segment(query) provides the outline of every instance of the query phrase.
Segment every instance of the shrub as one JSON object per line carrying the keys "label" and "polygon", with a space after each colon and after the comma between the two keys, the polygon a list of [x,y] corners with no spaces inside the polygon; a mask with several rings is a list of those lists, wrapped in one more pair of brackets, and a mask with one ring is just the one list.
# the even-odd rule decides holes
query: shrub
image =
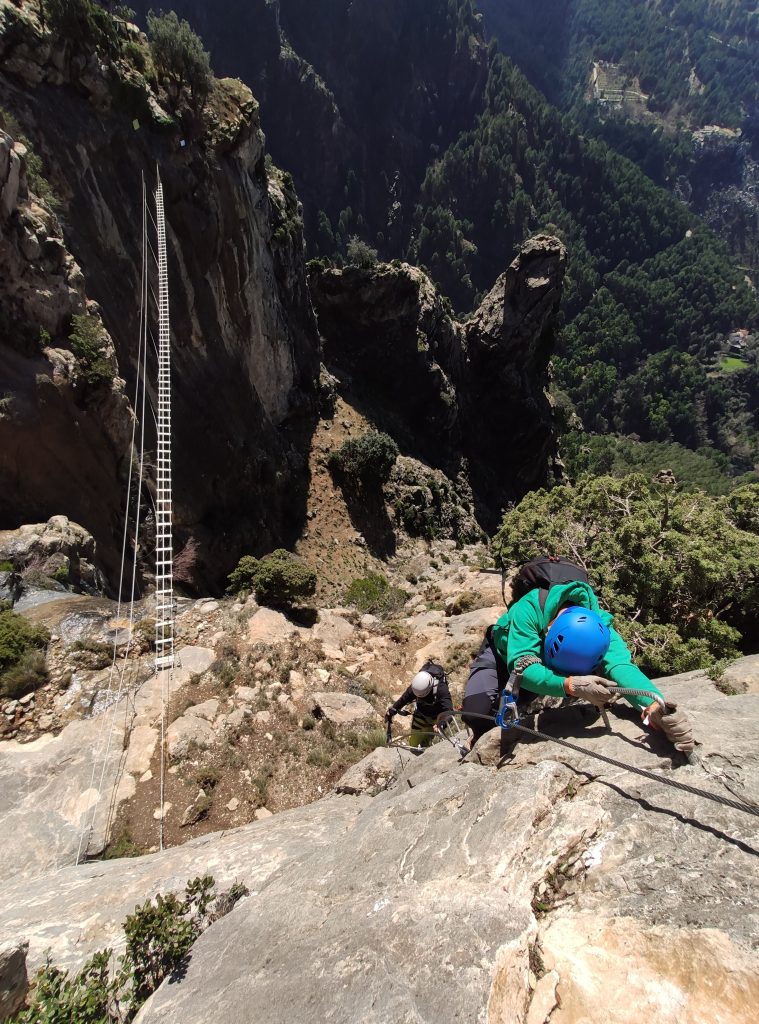
{"label": "shrub", "polygon": [[384,747],[386,743],[386,732],[381,728],[377,727],[362,734],[359,738],[359,744],[360,749],[370,751],[380,747]]}
{"label": "shrub", "polygon": [[0,572],[14,572],[15,568],[14,563],[10,561],[5,560],[0,562]]}
{"label": "shrub", "polygon": [[175,12],[157,13],[150,11],[147,18],[149,39],[153,61],[158,74],[170,80],[179,92],[186,83],[190,88],[193,104],[196,108],[204,103],[212,84],[212,76],[209,54],[204,50],[202,41],[186,20],[180,20]]}
{"label": "shrub", "polygon": [[[16,141],[22,144],[27,149],[26,160],[26,169],[27,183],[29,190],[50,207],[56,210],[60,205],[60,201],[47,180],[44,176],[42,160],[36,152],[30,140],[25,134],[16,118],[4,110],[0,108],[0,127]],[[40,328],[38,338],[41,347],[50,343],[50,335],[44,328]]]}
{"label": "shrub", "polygon": [[76,661],[88,668],[94,670],[102,669],[110,665],[113,659],[113,646],[90,639],[84,639],[73,642],[68,651],[75,656]]}
{"label": "shrub", "polygon": [[108,845],[104,853],[104,859],[116,859],[129,858],[140,856],[143,852],[134,840],[128,829],[124,828],[114,837]]}
{"label": "shrub", "polygon": [[49,641],[49,633],[43,627],[35,626],[21,616],[9,611],[0,612],[0,680],[8,670],[17,665],[26,653],[36,649],[44,649]]}
{"label": "shrub", "polygon": [[218,783],[220,779],[219,771],[212,765],[201,765],[195,773],[193,778],[198,787],[204,790],[213,790]]}
{"label": "shrub", "polygon": [[350,438],[338,449],[329,454],[328,464],[331,471],[348,483],[359,483],[365,485],[381,485],[387,481],[399,454],[398,446],[392,438],[385,433],[373,430],[355,438]]}
{"label": "shrub", "polygon": [[88,313],[73,315],[72,320],[72,330],[69,336],[71,349],[79,364],[81,377],[91,386],[110,386],[114,378],[114,367],[106,352],[106,341],[102,325],[98,318]]}
{"label": "shrub", "polygon": [[[206,926],[219,915],[208,912],[215,897],[213,879],[208,875],[188,882],[182,899],[173,894],[161,895],[147,901],[127,917],[123,925],[126,947],[115,972],[111,968],[112,952],[109,948],[98,952],[74,976],[47,963],[38,973],[29,1008],[15,1018],[15,1024],[114,1024],[133,1020],[139,1009],[165,978],[177,972],[185,962],[192,946]],[[217,905],[226,896],[226,913],[245,892],[244,886],[235,886],[217,899]]]}
{"label": "shrub", "polygon": [[259,603],[274,607],[289,607],[312,596],[316,591],[317,573],[293,554],[283,549],[277,549],[259,560],[245,555],[239,562],[237,567],[228,577],[229,583],[228,592],[235,593],[242,589],[253,589]]}
{"label": "shrub", "polygon": [[252,556],[246,555],[241,557],[236,568],[228,575],[228,582],[227,593],[232,594],[236,594],[245,591],[250,591],[254,590],[255,582],[255,577],[259,564],[259,560]]}
{"label": "shrub", "polygon": [[347,258],[349,263],[362,268],[367,269],[377,264],[378,260],[378,252],[357,236],[358,235],[354,235],[349,238],[346,249]]}
{"label": "shrub", "polygon": [[530,493],[514,510],[507,512],[492,544],[493,552],[505,564],[517,565],[541,553],[564,555],[585,565],[601,604],[620,617],[615,623],[643,667],[653,675],[707,667],[716,659],[736,657],[743,633],[755,629],[759,605],[759,528],[753,512],[759,499],[759,485],[740,488],[727,497],[710,497],[702,493],[680,493],[673,487],[647,481],[643,476],[583,478],[575,485]]}
{"label": "shrub", "polygon": [[326,767],[330,765],[332,760],[329,754],[325,751],[319,748],[310,749],[306,759],[309,765],[317,767]]}
{"label": "shrub", "polygon": [[389,617],[401,609],[407,600],[407,593],[400,588],[391,585],[385,577],[378,573],[369,573],[367,577],[354,579],[345,593],[345,603],[355,606],[359,612],[374,614],[385,617]]}
{"label": "shrub", "polygon": [[18,663],[0,676],[0,694],[13,699],[18,698],[37,689],[46,683],[48,678],[44,652],[40,650],[31,650],[22,655]]}
{"label": "shrub", "polygon": [[43,0],[42,7],[43,14],[54,33],[74,42],[85,49],[94,48],[102,51],[109,55],[115,55],[120,49],[121,41],[118,25],[96,0]]}

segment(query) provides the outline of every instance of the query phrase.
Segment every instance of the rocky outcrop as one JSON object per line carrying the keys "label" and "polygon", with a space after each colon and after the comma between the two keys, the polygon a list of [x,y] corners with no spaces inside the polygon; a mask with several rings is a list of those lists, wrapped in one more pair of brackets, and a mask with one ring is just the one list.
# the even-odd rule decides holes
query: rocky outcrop
{"label": "rocky outcrop", "polygon": [[50,581],[51,578],[91,593],[102,592],[102,576],[96,566],[96,545],[91,534],[64,516],[54,516],[45,523],[21,526],[18,530],[0,530],[0,562],[10,562],[18,579],[14,596],[18,598],[34,589],[37,575]]}
{"label": "rocky outcrop", "polygon": [[754,737],[759,706],[756,696],[726,697],[697,672],[661,681],[664,692],[687,708],[700,739],[703,767],[675,767],[663,740],[646,741],[637,716],[618,711],[609,735],[591,714],[570,707],[541,716],[542,729],[660,774],[662,782],[644,779],[549,743],[520,743],[500,768],[458,762],[453,748],[444,744],[400,765],[397,778],[375,796],[331,796],[308,806],[152,856],[60,870],[47,877],[9,884],[0,914],[0,940],[28,938],[30,967],[39,965],[49,947],[53,963],[80,964],[97,948],[118,941],[118,923],[152,892],[182,889],[188,878],[209,871],[221,887],[242,880],[252,892],[229,916],[212,925],[197,942],[183,977],[166,982],[139,1014],[140,1024],[205,1021],[209,1004],[220,1017],[276,1023],[313,1017],[338,1021],[481,1021],[537,1024],[549,1017],[570,1024],[592,1019],[599,1004],[609,1024],[631,1024],[644,1008],[649,1019],[744,1024],[753,1018],[759,988],[754,891],[758,880],[755,817],[664,786],[664,779],[680,780],[717,792],[755,800],[759,793],[759,764]]}
{"label": "rocky outcrop", "polygon": [[442,299],[425,273],[406,264],[339,269],[313,267],[309,279],[329,368],[340,377],[359,405],[371,409],[378,423],[397,438],[402,448],[456,479],[461,473],[471,486],[481,523],[491,525],[505,504],[546,481],[554,446],[551,411],[545,391],[551,346],[550,323],[560,300],[566,257],[563,245],[551,236],[539,235],[525,243],[507,271],[500,277],[477,311],[463,324],[452,319]]}
{"label": "rocky outcrop", "polygon": [[[201,119],[176,110],[129,65],[82,51],[77,40],[55,39],[39,26],[32,3],[16,6],[5,0],[0,5],[0,51],[4,100],[33,143],[66,216],[66,242],[86,277],[88,295],[100,302],[121,372],[131,385],[136,372],[141,262],[141,174],[159,162],[166,201],[173,339],[174,445],[174,508],[179,544],[193,538],[193,584],[219,584],[243,550],[261,552],[289,539],[301,524],[305,496],[304,447],[318,379],[318,340],[305,286],[301,216],[291,184],[266,170],[257,103],[248,89],[234,80],[216,81]],[[63,512],[92,531],[103,557],[112,549],[125,481],[124,440],[131,426],[125,402],[118,410],[111,402],[95,421],[99,431],[86,432],[88,420],[65,406],[54,423],[36,429],[30,408],[25,432],[13,424],[1,449],[14,455],[0,486],[3,519],[9,526]],[[59,311],[43,320],[29,308],[23,322],[45,326],[56,354],[49,378],[73,376],[68,336],[71,315],[83,307],[83,277],[71,264],[77,295],[62,305],[51,296],[48,306]],[[41,353],[21,357],[12,353],[11,375],[0,382],[14,406],[28,406],[45,385],[51,410],[62,404],[41,378],[47,370]],[[104,423],[118,433],[119,442],[104,450]],[[12,230],[20,234],[26,212],[18,211],[10,217]],[[41,259],[52,259],[52,247],[43,245]],[[38,240],[52,234],[34,227]],[[298,423],[298,443],[289,428]],[[78,503],[69,495],[84,492]]]}

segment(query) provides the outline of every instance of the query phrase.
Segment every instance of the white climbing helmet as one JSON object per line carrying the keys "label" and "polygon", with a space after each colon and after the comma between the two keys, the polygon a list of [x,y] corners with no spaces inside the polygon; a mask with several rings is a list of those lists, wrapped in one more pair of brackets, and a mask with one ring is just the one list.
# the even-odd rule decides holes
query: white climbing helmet
{"label": "white climbing helmet", "polygon": [[433,688],[434,680],[432,674],[426,671],[420,671],[413,678],[411,684],[411,688],[414,694],[418,698],[422,698],[429,695]]}

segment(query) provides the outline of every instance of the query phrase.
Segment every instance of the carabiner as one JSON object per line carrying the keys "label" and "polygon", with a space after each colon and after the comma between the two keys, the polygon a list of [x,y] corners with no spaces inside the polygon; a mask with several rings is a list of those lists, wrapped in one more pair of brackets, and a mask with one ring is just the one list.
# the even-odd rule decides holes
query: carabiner
{"label": "carabiner", "polygon": [[507,729],[520,724],[520,719],[518,713],[516,700],[512,694],[505,690],[502,695],[499,708],[495,720],[497,725],[502,729]]}

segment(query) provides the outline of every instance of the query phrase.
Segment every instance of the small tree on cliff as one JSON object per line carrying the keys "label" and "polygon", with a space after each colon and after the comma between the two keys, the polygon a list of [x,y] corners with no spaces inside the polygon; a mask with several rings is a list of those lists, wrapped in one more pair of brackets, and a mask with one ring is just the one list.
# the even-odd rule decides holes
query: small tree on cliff
{"label": "small tree on cliff", "polygon": [[185,85],[189,86],[193,105],[197,109],[203,104],[211,88],[212,76],[209,53],[204,50],[202,41],[186,20],[180,20],[174,11],[156,13],[152,11],[148,14],[148,32],[153,60],[158,76],[167,79],[177,95]]}
{"label": "small tree on cliff", "polygon": [[358,235],[352,235],[347,244],[346,251],[348,262],[361,268],[367,269],[377,264],[378,260],[378,252],[357,236]]}

